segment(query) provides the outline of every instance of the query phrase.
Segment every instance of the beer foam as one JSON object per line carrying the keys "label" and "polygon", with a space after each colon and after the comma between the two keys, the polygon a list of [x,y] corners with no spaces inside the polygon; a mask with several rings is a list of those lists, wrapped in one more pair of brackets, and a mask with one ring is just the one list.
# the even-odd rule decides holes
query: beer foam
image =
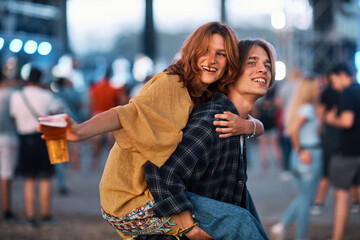
{"label": "beer foam", "polygon": [[67,123],[65,122],[55,122],[45,121],[41,121],[39,122],[43,125],[54,127],[66,127]]}
{"label": "beer foam", "polygon": [[38,119],[40,123],[40,124],[53,127],[66,127],[67,125],[67,123],[64,118],[65,114],[58,114],[56,115],[52,115],[41,117]]}

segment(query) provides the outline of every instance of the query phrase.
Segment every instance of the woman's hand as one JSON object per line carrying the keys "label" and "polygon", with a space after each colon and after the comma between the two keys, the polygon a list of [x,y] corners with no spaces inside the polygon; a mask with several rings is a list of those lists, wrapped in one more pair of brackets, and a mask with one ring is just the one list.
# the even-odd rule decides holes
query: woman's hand
{"label": "woman's hand", "polygon": [[65,119],[67,123],[66,133],[66,137],[67,141],[74,142],[79,141],[81,140],[79,136],[79,125],[72,119],[67,115],[66,114]]}
{"label": "woman's hand", "polygon": [[189,238],[191,240],[212,240],[213,238],[204,231],[198,226],[195,226],[189,233],[185,234],[187,238]]}
{"label": "woman's hand", "polygon": [[302,150],[299,152],[298,153],[299,158],[304,164],[309,165],[312,163],[311,152],[308,150]]}
{"label": "woman's hand", "polygon": [[[225,138],[237,135],[243,134],[247,134],[249,131],[249,125],[248,120],[244,119],[243,119],[239,116],[231,112],[227,111],[222,114],[217,114],[216,113],[215,118],[223,120],[219,120],[215,121],[212,123],[216,126],[221,126],[216,128],[216,132],[220,133],[219,137],[221,138]],[[252,124],[254,123],[249,122]]]}
{"label": "woman's hand", "polygon": [[[75,142],[81,140],[78,133],[79,131],[79,125],[72,119],[71,119],[66,113],[64,118],[67,123],[66,132],[66,137],[67,141]],[[39,123],[38,126],[37,131],[40,132],[44,132],[44,130],[43,125]],[[41,137],[43,139],[45,139],[44,133]]]}
{"label": "woman's hand", "polygon": [[216,132],[220,133],[219,137],[221,138],[225,138],[238,135],[244,134],[251,135],[255,132],[255,136],[259,136],[263,134],[264,132],[264,127],[262,123],[258,120],[248,115],[249,119],[244,119],[237,115],[229,111],[226,111],[222,114],[216,114],[214,118],[221,119],[221,120],[214,121],[213,124],[216,126],[221,126],[217,128],[216,127]]}

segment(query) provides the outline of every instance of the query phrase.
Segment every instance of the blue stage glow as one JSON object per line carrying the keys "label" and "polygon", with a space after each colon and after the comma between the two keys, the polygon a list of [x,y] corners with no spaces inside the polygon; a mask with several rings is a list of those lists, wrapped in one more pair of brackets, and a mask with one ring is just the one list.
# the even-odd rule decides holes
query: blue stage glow
{"label": "blue stage glow", "polygon": [[360,84],[360,51],[357,51],[355,54],[355,65],[357,72],[356,79],[357,77],[357,82],[359,82]]}

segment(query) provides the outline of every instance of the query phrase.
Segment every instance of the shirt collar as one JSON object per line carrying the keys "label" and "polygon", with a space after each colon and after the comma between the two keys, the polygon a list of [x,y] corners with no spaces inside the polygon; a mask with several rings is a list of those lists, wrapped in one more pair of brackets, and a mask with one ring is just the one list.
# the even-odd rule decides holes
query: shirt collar
{"label": "shirt collar", "polygon": [[213,97],[213,101],[220,102],[228,108],[228,110],[235,114],[239,115],[239,114],[235,106],[228,97],[221,93],[217,92],[218,93],[215,93]]}

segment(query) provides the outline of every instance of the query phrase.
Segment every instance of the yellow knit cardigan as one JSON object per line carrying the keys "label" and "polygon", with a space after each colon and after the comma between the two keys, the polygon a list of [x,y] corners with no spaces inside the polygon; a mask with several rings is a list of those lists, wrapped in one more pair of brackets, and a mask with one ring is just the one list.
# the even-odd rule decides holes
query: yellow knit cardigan
{"label": "yellow knit cardigan", "polygon": [[122,125],[122,129],[113,132],[116,141],[109,154],[100,183],[100,194],[101,206],[107,214],[117,217],[129,212],[153,199],[153,198],[147,186],[144,175],[144,165],[148,160],[160,167],[170,156],[176,148],[182,138],[182,130],[185,126],[189,116],[193,108],[193,103],[186,88],[185,88],[177,75],[169,75],[165,73],[159,73],[145,85],[139,95],[130,100],[129,104],[113,108],[117,113],[120,121]]}

